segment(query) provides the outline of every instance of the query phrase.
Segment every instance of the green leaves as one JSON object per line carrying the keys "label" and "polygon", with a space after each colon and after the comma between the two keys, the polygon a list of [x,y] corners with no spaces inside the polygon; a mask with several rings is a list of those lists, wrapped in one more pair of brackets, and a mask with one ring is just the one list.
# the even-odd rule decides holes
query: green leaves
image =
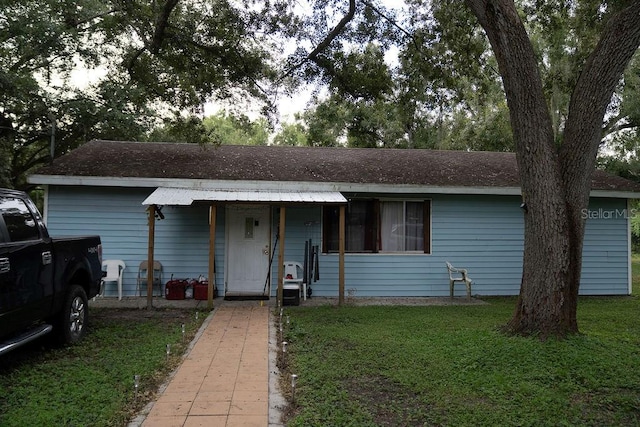
{"label": "green leaves", "polygon": [[[240,100],[272,115],[277,92],[294,90],[299,84],[320,84],[315,94],[327,94],[315,100],[306,115],[310,145],[348,145],[358,147],[428,147],[482,150],[510,150],[512,146],[500,74],[486,38],[470,10],[459,0],[407,0],[404,9],[398,2],[387,7],[377,0],[355,1],[354,15],[335,35],[330,32],[349,13],[349,1],[313,1],[307,9],[293,6],[289,1],[213,1],[84,0],[4,1],[0,12],[0,136],[5,147],[15,147],[16,153],[0,176],[12,186],[25,187],[24,175],[48,160],[52,116],[56,118],[56,156],[93,138],[144,139],[155,126],[187,111],[198,111],[211,100]],[[518,2],[538,58],[557,141],[561,142],[573,85],[606,20],[626,2],[572,1]],[[624,153],[637,148],[637,128],[640,123],[638,59],[630,66],[607,115],[605,132],[612,135],[611,142]],[[101,72],[96,80],[77,87],[72,72],[79,64]],[[202,134],[187,133],[170,139],[201,141]],[[302,140],[289,134],[283,141],[300,144]],[[320,45],[324,46],[310,58],[310,52]],[[292,51],[285,59],[282,51]]]}
{"label": "green leaves", "polygon": [[[0,138],[2,146],[13,151],[0,172],[0,180],[8,186],[26,188],[25,175],[36,167],[49,161],[49,146],[55,121],[55,154],[59,155],[93,138],[139,140],[160,122],[161,116],[172,117],[186,108],[200,107],[211,99],[226,99],[232,96],[249,97],[268,105],[267,81],[276,77],[272,58],[280,53],[272,35],[285,29],[279,22],[293,22],[290,13],[279,4],[272,9],[254,4],[244,6],[223,0],[210,3],[196,1],[180,2],[173,0],[158,2],[144,1],[48,0],[44,1],[4,1],[0,16]],[[88,67],[95,80],[77,86],[71,73],[79,64]],[[180,139],[189,139],[195,134],[183,134]]]}

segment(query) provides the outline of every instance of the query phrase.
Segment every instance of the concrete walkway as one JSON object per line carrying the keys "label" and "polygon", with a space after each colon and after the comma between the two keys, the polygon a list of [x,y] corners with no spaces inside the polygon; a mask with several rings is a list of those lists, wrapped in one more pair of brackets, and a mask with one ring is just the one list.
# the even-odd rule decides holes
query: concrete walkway
{"label": "concrete walkway", "polygon": [[208,325],[204,328],[180,366],[152,406],[141,425],[145,427],[192,426],[223,426],[264,427],[269,425],[269,306],[251,305],[225,305],[217,307],[207,320]]}

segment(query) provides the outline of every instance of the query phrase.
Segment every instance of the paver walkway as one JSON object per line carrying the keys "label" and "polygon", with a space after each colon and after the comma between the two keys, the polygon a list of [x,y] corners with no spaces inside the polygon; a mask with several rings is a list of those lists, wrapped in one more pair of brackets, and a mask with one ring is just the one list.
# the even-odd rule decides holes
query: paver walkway
{"label": "paver walkway", "polygon": [[[271,300],[266,304],[220,301],[180,366],[152,406],[133,420],[128,427],[174,427],[207,426],[280,427],[280,410],[287,405],[277,388],[277,374],[270,377],[270,365],[273,369],[278,344],[269,335]],[[486,304],[480,300],[452,300],[448,298],[408,298],[398,299],[360,298],[349,302],[361,305],[415,305]],[[94,307],[144,307],[147,301],[141,298],[111,299],[101,298],[91,302]],[[175,306],[186,307],[198,307],[203,301],[158,299],[153,301],[155,307]],[[305,301],[305,305],[337,305],[337,299],[315,297],[311,300]],[[270,346],[273,353],[270,357]]]}
{"label": "paver walkway", "polygon": [[264,427],[268,425],[269,395],[269,306],[221,306],[216,308],[208,326],[203,332],[165,389],[154,404],[143,423],[143,427],[194,426],[216,427],[221,426]]}

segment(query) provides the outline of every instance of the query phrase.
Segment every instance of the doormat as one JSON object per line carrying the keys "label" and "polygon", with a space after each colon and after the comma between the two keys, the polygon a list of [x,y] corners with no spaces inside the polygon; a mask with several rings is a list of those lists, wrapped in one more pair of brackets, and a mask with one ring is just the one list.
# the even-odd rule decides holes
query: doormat
{"label": "doormat", "polygon": [[269,300],[269,296],[263,295],[232,295],[230,296],[225,296],[224,299],[226,301],[242,301],[253,300],[251,301],[260,300]]}

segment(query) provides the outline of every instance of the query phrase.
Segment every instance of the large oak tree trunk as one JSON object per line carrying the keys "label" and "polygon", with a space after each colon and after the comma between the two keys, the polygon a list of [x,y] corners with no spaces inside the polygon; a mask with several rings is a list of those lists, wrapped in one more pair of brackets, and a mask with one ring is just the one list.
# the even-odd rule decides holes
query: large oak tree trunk
{"label": "large oak tree trunk", "polygon": [[506,327],[511,332],[517,334],[561,337],[578,331],[576,316],[581,269],[585,219],[584,213],[588,206],[591,179],[601,138],[603,118],[614,90],[627,64],[640,43],[640,2],[630,0],[627,6],[611,17],[601,36],[601,40],[584,67],[572,95],[569,113],[562,141],[558,144],[554,139],[551,119],[544,95],[536,58],[530,41],[512,0],[466,0],[468,4],[485,30],[499,65],[510,113],[510,118],[515,141],[523,199],[526,205],[524,212],[524,247],[523,270],[520,294],[513,317]]}

